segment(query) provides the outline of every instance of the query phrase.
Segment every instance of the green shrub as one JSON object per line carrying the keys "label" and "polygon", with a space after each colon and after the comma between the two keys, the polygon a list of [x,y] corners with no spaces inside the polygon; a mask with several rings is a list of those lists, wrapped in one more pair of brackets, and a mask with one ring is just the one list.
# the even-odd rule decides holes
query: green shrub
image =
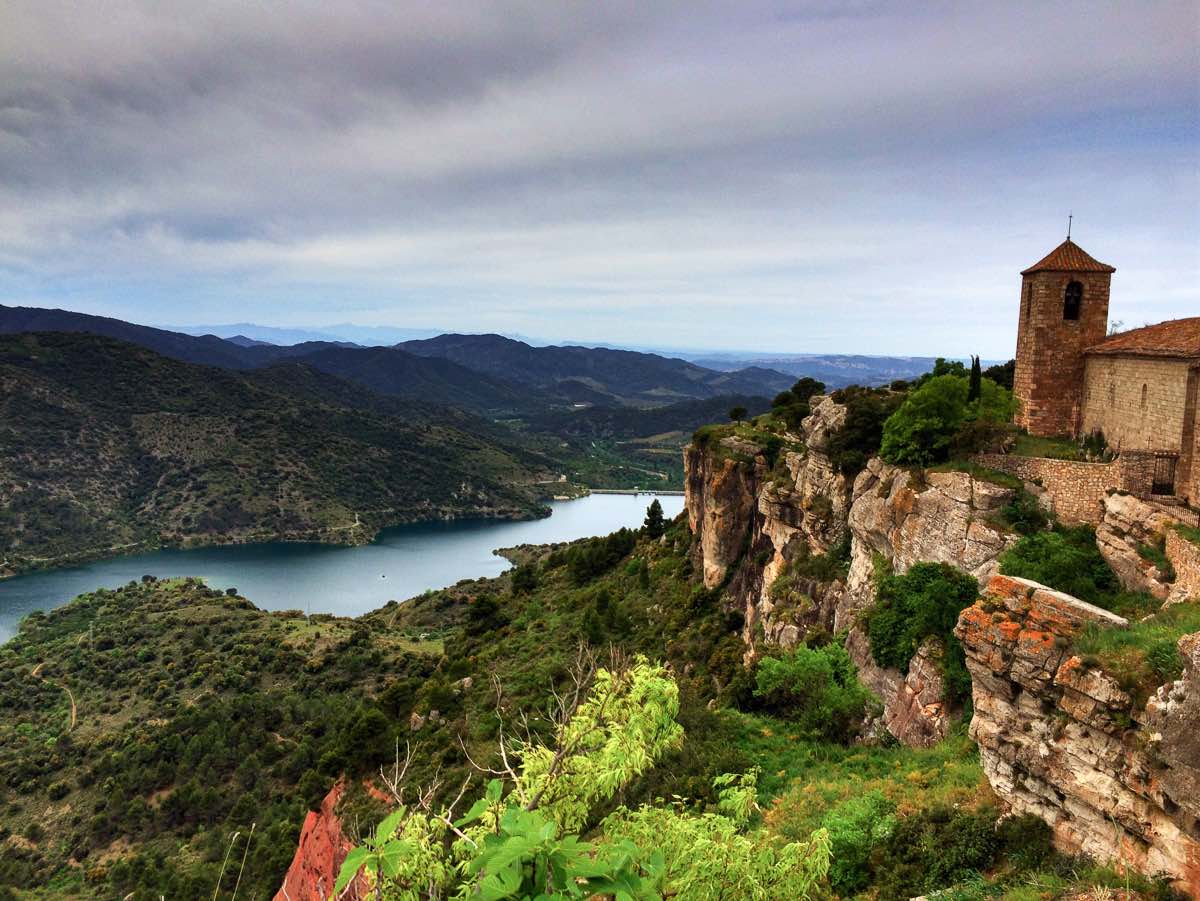
{"label": "green shrub", "polygon": [[946,564],[923,562],[915,564],[903,575],[885,574],[880,577],[875,605],[865,614],[864,620],[873,657],[879,665],[907,671],[910,661],[923,641],[932,636],[940,639],[944,646],[943,671],[951,697],[964,700],[970,689],[970,679],[966,672],[962,648],[952,633],[961,611],[974,603],[978,596],[978,582],[972,577]]}
{"label": "green shrub", "polygon": [[858,893],[867,887],[870,881],[870,858],[872,851],[890,837],[896,825],[895,805],[878,790],[873,790],[842,802],[828,812],[821,822],[821,827],[828,830],[831,844],[832,859],[829,876],[830,884],[839,895],[848,897]]}
{"label": "green shrub", "polygon": [[900,819],[886,841],[872,854],[871,867],[880,901],[901,901],[952,885],[991,867],[997,858],[1001,842],[994,827],[995,811],[967,812],[945,807],[938,807]]}
{"label": "green shrub", "polygon": [[818,648],[800,646],[778,657],[767,657],[760,660],[756,669],[754,694],[766,709],[794,721],[804,733],[812,737],[836,741],[848,741],[859,733],[871,696],[858,680],[855,668],[845,648],[839,643],[831,643]]}
{"label": "green shrub", "polygon": [[1047,823],[1035,815],[1027,814],[1019,816],[1011,816],[1001,821],[996,828],[997,836],[1005,857],[1010,864],[1019,870],[1033,870],[1041,867],[1054,855],[1052,831]]}
{"label": "green shrub", "polygon": [[880,455],[889,463],[925,466],[948,459],[956,445],[973,445],[962,449],[970,451],[986,439],[990,427],[1009,422],[1014,408],[1011,393],[986,379],[980,383],[981,396],[976,400],[968,400],[969,384],[967,377],[949,374],[933,377],[908,394],[901,406],[884,424]]}
{"label": "green shrub", "polygon": [[1010,502],[1000,512],[1001,520],[1019,534],[1030,535],[1043,531],[1049,524],[1050,518],[1038,500],[1022,486]]}
{"label": "green shrub", "polygon": [[1126,628],[1106,628],[1094,625],[1086,628],[1076,639],[1075,648],[1089,662],[1097,663],[1140,703],[1154,687],[1179,678],[1182,672],[1182,662],[1176,645],[1183,635],[1200,630],[1200,604],[1182,603],[1166,608],[1146,619],[1133,622]]}
{"label": "green shrub", "polygon": [[905,395],[888,390],[853,386],[834,392],[833,401],[846,406],[847,412],[843,426],[829,438],[827,453],[834,468],[848,478],[852,478],[865,467],[868,460],[878,452],[882,441],[884,424],[903,401]]}
{"label": "green shrub", "polygon": [[1000,573],[1030,579],[1107,609],[1121,589],[1116,577],[1096,547],[1094,531],[1088,526],[1065,527],[1059,526],[1052,531],[1027,535],[1000,557]]}

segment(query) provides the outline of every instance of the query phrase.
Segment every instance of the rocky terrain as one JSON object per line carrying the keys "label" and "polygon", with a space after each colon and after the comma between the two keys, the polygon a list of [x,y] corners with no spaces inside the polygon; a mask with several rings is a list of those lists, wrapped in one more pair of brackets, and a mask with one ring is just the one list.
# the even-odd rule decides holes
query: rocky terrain
{"label": "rocky terrain", "polygon": [[[1013,813],[1034,813],[1052,826],[1059,848],[1105,860],[1120,860],[1145,873],[1168,872],[1191,892],[1200,889],[1200,810],[1195,802],[1200,774],[1197,635],[1186,636],[1178,645],[1187,662],[1184,678],[1156,688],[1142,705],[1097,666],[1071,653],[1072,640],[1090,623],[1123,628],[1127,620],[1043,586],[998,575],[1001,555],[1019,539],[1000,514],[1018,492],[1012,481],[969,466],[932,471],[901,469],[874,458],[851,480],[834,469],[825,449],[845,418],[845,409],[828,397],[814,399],[813,411],[772,463],[766,442],[733,434],[686,450],[686,508],[693,535],[695,564],[707,587],[726,585],[729,605],[743,613],[748,661],[774,648],[792,648],[815,632],[841,635],[862,680],[883,702],[882,725],[904,744],[926,747],[945,737],[960,712],[949,698],[941,663],[945,649],[936,637],[922,643],[904,672],[875,663],[861,617],[873,605],[880,571],[902,573],[920,561],[936,561],[972,575],[987,587],[985,601],[963,613],[958,631],[973,682],[974,736],[991,786]],[[1113,493],[1107,499],[1096,545],[1124,588],[1171,602],[1195,601],[1194,589],[1149,549],[1166,541],[1168,549],[1195,547],[1175,535],[1170,514],[1130,496]],[[1026,484],[1030,498],[1043,494],[1039,486]]]}

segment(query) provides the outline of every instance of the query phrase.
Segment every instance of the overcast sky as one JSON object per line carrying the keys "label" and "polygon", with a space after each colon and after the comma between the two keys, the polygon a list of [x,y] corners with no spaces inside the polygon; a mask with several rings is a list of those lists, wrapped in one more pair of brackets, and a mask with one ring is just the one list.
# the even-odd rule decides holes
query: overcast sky
{"label": "overcast sky", "polygon": [[298,327],[335,322],[529,334],[552,339],[781,351],[1011,356],[1021,270],[1061,242],[1071,211],[1077,243],[1116,269],[1111,316],[1132,325],[1200,312],[1200,3],[770,3],[748,2],[487,2],[105,3],[5,0],[0,6],[0,303],[54,306],[155,324],[245,321]]}

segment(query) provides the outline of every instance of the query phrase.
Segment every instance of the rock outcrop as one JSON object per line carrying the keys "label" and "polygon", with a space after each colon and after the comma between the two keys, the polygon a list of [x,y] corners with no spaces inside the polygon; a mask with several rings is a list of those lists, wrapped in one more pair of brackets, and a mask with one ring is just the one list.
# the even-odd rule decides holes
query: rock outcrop
{"label": "rock outcrop", "polygon": [[[297,848],[280,889],[274,897],[274,901],[325,901],[333,897],[334,881],[352,845],[344,833],[336,809],[345,791],[344,783],[338,782],[326,796],[318,811],[309,811],[304,820]],[[361,875],[347,889],[341,897],[347,899],[366,898],[369,886]]]}
{"label": "rock outcrop", "polygon": [[1142,710],[1112,677],[1073,654],[1072,643],[1085,626],[1123,628],[1129,624],[1116,615],[1027,580],[996,575],[988,583],[981,601],[961,614],[956,633],[963,646],[973,683],[974,707],[971,734],[979,746],[984,769],[993,789],[1014,813],[1038,815],[1051,826],[1057,846],[1065,852],[1128,865],[1146,874],[1165,873],[1192,894],[1200,891],[1200,635],[1187,636],[1179,643],[1188,663],[1183,680],[1161,687]]}
{"label": "rock outcrop", "polygon": [[[881,558],[898,573],[921,561],[941,561],[983,579],[997,571],[999,555],[1017,539],[993,522],[1014,491],[963,472],[927,473],[923,478],[874,458],[852,484],[834,467],[827,452],[831,436],[845,423],[846,409],[828,397],[820,397],[798,436],[788,436],[800,449],[785,451],[772,467],[762,446],[730,436],[705,449],[690,445],[685,454],[687,511],[694,538],[695,563],[708,588],[727,583],[731,605],[743,611],[749,662],[766,646],[794,648],[811,629],[849,633],[848,647],[863,680],[884,702],[883,718],[889,730],[905,744],[930,745],[946,735],[953,712],[945,698],[939,665],[940,648],[925,645],[905,673],[876,666],[857,624],[860,614],[874,602],[875,560]],[[813,557],[836,552],[849,539],[849,577],[841,578],[804,563]]]}
{"label": "rock outcrop", "polygon": [[1133,591],[1145,591],[1162,600],[1167,598],[1173,587],[1167,575],[1139,553],[1139,546],[1146,546],[1161,542],[1178,520],[1161,509],[1129,494],[1112,493],[1103,500],[1103,517],[1096,531],[1097,546],[1125,589]]}

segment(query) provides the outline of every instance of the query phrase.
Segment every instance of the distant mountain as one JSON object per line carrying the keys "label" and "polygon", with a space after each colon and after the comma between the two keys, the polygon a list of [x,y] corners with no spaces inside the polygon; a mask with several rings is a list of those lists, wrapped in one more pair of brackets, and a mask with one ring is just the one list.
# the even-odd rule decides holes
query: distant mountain
{"label": "distant mountain", "polygon": [[271,342],[259,341],[239,334],[223,339],[242,347],[267,346],[271,346]]}
{"label": "distant mountain", "polygon": [[930,371],[936,359],[931,357],[896,357],[861,355],[815,354],[795,355],[768,355],[756,356],[713,353],[688,358],[696,365],[718,370],[743,371],[748,368],[762,367],[798,378],[806,376],[818,379],[832,389],[854,384],[865,385],[884,385],[898,379],[909,380]]}
{"label": "distant mountain", "polygon": [[121,320],[59,310],[0,306],[0,335],[36,331],[83,332],[126,341],[180,361],[242,370],[258,368],[287,360],[303,362],[381,392],[433,404],[464,408],[479,413],[505,416],[541,408],[550,401],[517,384],[505,383],[445,360],[419,357],[391,347],[364,348],[342,342],[310,342],[281,346],[246,338],[238,343],[211,335],[195,336],[128,323]]}
{"label": "distant mountain", "polygon": [[528,420],[530,428],[564,436],[594,439],[647,439],[667,433],[678,433],[685,439],[678,442],[679,449],[698,427],[712,423],[726,420],[731,409],[739,406],[746,408],[748,415],[753,416],[770,409],[771,401],[763,396],[721,395],[713,398],[686,401],[666,406],[646,409],[626,407],[594,407],[585,409],[548,412]]}
{"label": "distant mountain", "polygon": [[0,556],[10,571],[159,542],[224,542],[283,537],[353,542],[367,540],[383,525],[431,518],[532,515],[539,509],[534,484],[557,475],[545,457],[522,448],[511,432],[455,412],[377,395],[304,364],[282,363],[250,372],[187,364],[121,341],[87,334],[35,333],[0,338],[0,498]]}
{"label": "distant mountain", "polygon": [[228,339],[240,336],[276,345],[289,345],[315,341],[338,343],[349,343],[361,346],[389,346],[403,341],[431,337],[441,334],[441,330],[421,328],[398,328],[383,326],[364,326],[346,323],[315,327],[311,329],[268,326],[245,322],[241,323],[214,325],[191,325],[171,327],[175,331],[194,335],[211,334]]}
{"label": "distant mountain", "polygon": [[181,361],[233,368],[247,368],[255,364],[247,349],[212,335],[193,336],[130,323],[117,319],[54,309],[0,306],[0,335],[30,332],[85,332],[129,342]]}
{"label": "distant mountain", "polygon": [[446,334],[430,339],[405,342],[397,346],[419,356],[447,359],[478,372],[552,392],[578,390],[581,385],[607,401],[640,406],[663,405],[687,399],[703,399],[726,393],[772,395],[789,387],[796,380],[782,373],[755,366],[747,370],[718,372],[684,360],[631,351],[575,346],[536,347],[495,334],[479,335]]}

